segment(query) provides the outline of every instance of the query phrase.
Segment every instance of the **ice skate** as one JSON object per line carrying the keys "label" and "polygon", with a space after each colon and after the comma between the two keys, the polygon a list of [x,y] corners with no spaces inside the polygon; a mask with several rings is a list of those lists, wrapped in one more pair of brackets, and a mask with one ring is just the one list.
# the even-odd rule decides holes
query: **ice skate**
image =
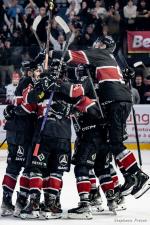
{"label": "ice skate", "polygon": [[45,195],[45,201],[42,208],[41,209],[41,215],[46,219],[57,219],[62,217],[62,212],[63,212],[61,208],[60,203],[59,205],[57,200],[56,202],[56,196],[48,193],[46,194]]}
{"label": "ice skate", "polygon": [[68,210],[68,218],[73,219],[91,219],[93,218],[90,207],[90,203],[88,202],[80,202],[78,207],[76,208],[75,208]]}
{"label": "ice skate", "polygon": [[115,197],[114,192],[113,190],[109,190],[105,193],[107,201],[107,205],[109,209],[109,211],[111,211],[115,214],[113,215],[117,215],[116,211],[117,205],[115,201]]}
{"label": "ice skate", "polygon": [[11,195],[9,193],[5,192],[4,191],[3,198],[1,208],[1,216],[9,216],[13,215],[14,209],[14,205],[13,207],[12,202]]}
{"label": "ice skate", "polygon": [[121,191],[121,187],[118,187],[118,190],[115,194],[115,200],[117,204],[116,212],[117,211],[119,211],[126,210],[125,199],[124,195],[123,197]]}
{"label": "ice skate", "polygon": [[98,214],[103,211],[104,211],[104,208],[102,206],[102,201],[100,193],[98,189],[93,189],[95,190],[91,190],[89,198],[90,198],[90,202],[92,214]]}
{"label": "ice skate", "polygon": [[32,219],[39,218],[40,214],[40,210],[39,205],[40,197],[36,194],[32,194],[30,198],[30,200],[26,207],[22,210],[21,209],[20,216],[23,219]]}
{"label": "ice skate", "polygon": [[127,173],[127,174],[124,175],[125,182],[124,183],[121,188],[121,191],[123,196],[127,196],[127,195],[131,194],[132,191],[135,184],[135,179],[133,175]]}
{"label": "ice skate", "polygon": [[139,171],[135,173],[135,177],[136,183],[134,187],[132,192],[131,193],[136,199],[139,198],[146,192],[150,189],[150,180],[149,176],[140,170]]}
{"label": "ice skate", "polygon": [[17,198],[15,206],[14,213],[13,212],[14,217],[19,217],[20,215],[21,210],[23,210],[28,203],[27,198],[27,197],[22,195],[19,193],[16,194],[18,195]]}

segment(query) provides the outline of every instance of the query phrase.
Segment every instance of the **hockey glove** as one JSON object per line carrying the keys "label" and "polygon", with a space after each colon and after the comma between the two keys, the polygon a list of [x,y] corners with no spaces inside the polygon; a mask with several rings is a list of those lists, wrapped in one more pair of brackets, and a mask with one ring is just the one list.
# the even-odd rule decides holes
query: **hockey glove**
{"label": "hockey glove", "polygon": [[3,114],[6,120],[10,120],[14,118],[15,113],[14,112],[15,106],[13,105],[10,105],[6,106],[5,110],[4,108]]}
{"label": "hockey glove", "polygon": [[135,76],[135,72],[131,67],[127,67],[129,68],[124,68],[126,69],[122,70],[123,74],[123,77],[125,81],[129,81],[129,80],[134,78]]}

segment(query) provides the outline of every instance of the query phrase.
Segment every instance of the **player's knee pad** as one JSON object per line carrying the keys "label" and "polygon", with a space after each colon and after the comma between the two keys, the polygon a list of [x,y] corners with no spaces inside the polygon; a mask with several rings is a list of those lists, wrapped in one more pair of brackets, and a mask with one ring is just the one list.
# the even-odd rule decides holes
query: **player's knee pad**
{"label": "player's knee pad", "polygon": [[74,169],[75,176],[77,177],[86,176],[84,177],[89,177],[89,168],[87,166],[77,165],[76,165]]}

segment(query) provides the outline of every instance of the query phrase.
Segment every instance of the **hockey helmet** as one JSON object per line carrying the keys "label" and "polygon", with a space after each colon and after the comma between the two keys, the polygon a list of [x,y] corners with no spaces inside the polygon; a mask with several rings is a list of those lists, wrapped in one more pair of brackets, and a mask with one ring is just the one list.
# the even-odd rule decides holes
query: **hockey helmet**
{"label": "hockey helmet", "polygon": [[98,37],[97,40],[93,43],[93,47],[96,48],[97,48],[97,44],[100,43],[105,44],[106,45],[106,49],[108,49],[112,52],[114,52],[115,48],[116,48],[116,44],[112,37],[110,36],[103,36],[105,35]]}

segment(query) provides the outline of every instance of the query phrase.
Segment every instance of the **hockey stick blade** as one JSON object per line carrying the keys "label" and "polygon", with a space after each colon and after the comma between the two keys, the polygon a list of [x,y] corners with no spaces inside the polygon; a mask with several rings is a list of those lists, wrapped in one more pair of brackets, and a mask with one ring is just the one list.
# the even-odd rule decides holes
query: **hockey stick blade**
{"label": "hockey stick blade", "polygon": [[70,29],[67,24],[60,16],[56,16],[55,19],[55,20],[63,29],[66,34],[71,32]]}
{"label": "hockey stick blade", "polygon": [[143,62],[141,61],[139,61],[133,64],[133,65],[135,68],[143,65]]}
{"label": "hockey stick blade", "polygon": [[32,28],[35,32],[37,29],[38,24],[39,24],[42,19],[42,17],[40,15],[36,17],[33,23]]}

